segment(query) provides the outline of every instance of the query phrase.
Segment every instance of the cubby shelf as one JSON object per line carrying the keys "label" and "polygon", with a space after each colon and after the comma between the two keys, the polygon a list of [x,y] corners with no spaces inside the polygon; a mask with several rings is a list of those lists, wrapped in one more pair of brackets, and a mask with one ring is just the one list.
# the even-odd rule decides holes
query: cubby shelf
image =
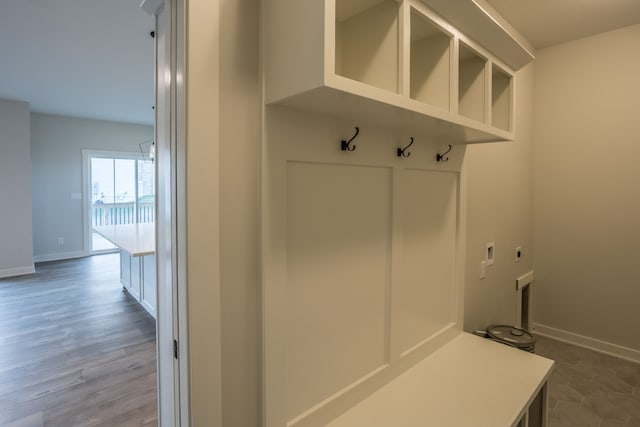
{"label": "cubby shelf", "polygon": [[505,141],[513,139],[513,73],[487,50],[464,36],[464,29],[454,28],[419,0],[273,0],[265,10],[265,75],[267,104],[280,104],[351,119],[358,123],[382,124],[450,144]]}
{"label": "cubby shelf", "polygon": [[415,10],[411,10],[410,19],[410,97],[421,102],[444,109],[448,111],[451,107],[450,91],[451,87],[451,75],[452,35],[444,32],[421,14]]}

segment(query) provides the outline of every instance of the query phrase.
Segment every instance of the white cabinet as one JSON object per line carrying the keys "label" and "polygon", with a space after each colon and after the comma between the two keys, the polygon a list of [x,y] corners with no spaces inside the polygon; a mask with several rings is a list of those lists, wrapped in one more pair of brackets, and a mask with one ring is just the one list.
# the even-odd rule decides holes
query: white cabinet
{"label": "white cabinet", "polygon": [[131,286],[131,255],[125,251],[120,250],[120,280],[124,288],[128,290]]}
{"label": "white cabinet", "polygon": [[155,254],[153,255],[147,255],[140,258],[142,269],[141,273],[142,283],[140,301],[147,311],[155,317],[157,303],[156,258]]}
{"label": "white cabinet", "polygon": [[139,301],[141,300],[142,278],[141,258],[139,257],[131,256],[130,267],[130,275],[131,279],[129,285],[128,291],[135,299]]}
{"label": "white cabinet", "polygon": [[513,73],[508,66],[465,35],[464,30],[453,27],[420,0],[273,0],[265,3],[265,58],[266,100],[268,104],[282,104],[352,119],[358,123],[374,123],[383,124],[435,139],[441,143],[469,143],[513,140]]}
{"label": "white cabinet", "polygon": [[93,229],[112,243],[120,248],[120,280],[124,290],[128,291],[155,319],[156,315],[156,303],[157,299],[155,257],[155,226],[152,222],[144,224],[123,224],[99,227]]}
{"label": "white cabinet", "polygon": [[151,314],[155,319],[156,315],[156,305],[157,296],[156,281],[155,254],[139,255],[133,255],[121,248],[120,253],[120,278],[123,288]]}

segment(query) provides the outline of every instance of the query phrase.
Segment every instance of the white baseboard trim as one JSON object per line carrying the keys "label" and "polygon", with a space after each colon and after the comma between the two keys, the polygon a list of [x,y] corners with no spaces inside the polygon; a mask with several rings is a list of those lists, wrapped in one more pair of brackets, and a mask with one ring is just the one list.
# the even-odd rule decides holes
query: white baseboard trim
{"label": "white baseboard trim", "polygon": [[84,251],[74,251],[76,252],[55,253],[42,255],[38,255],[34,256],[34,260],[37,264],[37,262],[45,262],[62,260],[69,259],[78,258],[88,256]]}
{"label": "white baseboard trim", "polygon": [[627,360],[640,363],[640,350],[630,348],[581,335],[551,327],[543,325],[538,323],[534,323],[533,330],[535,334],[571,344],[606,354],[618,357]]}
{"label": "white baseboard trim", "polygon": [[3,269],[0,269],[0,278],[19,276],[23,275],[32,274],[35,272],[34,264],[27,266]]}

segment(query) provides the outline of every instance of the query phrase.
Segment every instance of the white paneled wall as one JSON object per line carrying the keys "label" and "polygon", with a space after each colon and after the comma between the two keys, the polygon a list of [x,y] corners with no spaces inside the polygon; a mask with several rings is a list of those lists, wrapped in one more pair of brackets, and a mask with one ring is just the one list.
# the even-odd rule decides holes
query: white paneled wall
{"label": "white paneled wall", "polygon": [[386,363],[387,309],[390,268],[391,228],[392,172],[390,168],[291,162],[287,168],[287,311],[289,323],[287,341],[287,371],[288,415],[292,418],[315,404],[379,368]]}
{"label": "white paneled wall", "polygon": [[353,152],[340,151],[340,140],[352,137],[356,123],[347,123],[339,119],[278,107],[268,107],[267,112],[267,132],[264,171],[264,240],[263,245],[266,397],[268,425],[314,426],[323,424],[338,413],[415,363],[461,330],[462,244],[460,237],[461,199],[460,172],[465,146],[455,147],[446,163],[436,162],[437,144],[413,134],[415,142],[408,150],[412,155],[404,159],[396,156],[396,147],[407,145],[410,137],[388,127],[363,125],[357,138],[351,143],[357,147]]}

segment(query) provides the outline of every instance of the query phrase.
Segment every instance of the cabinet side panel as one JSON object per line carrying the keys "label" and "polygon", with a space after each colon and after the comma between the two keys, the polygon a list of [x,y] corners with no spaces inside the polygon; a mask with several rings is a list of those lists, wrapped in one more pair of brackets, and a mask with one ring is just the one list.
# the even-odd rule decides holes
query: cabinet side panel
{"label": "cabinet side panel", "polygon": [[129,288],[131,285],[131,257],[127,252],[120,250],[120,278],[121,282],[125,287]]}
{"label": "cabinet side panel", "polygon": [[264,26],[265,50],[263,55],[265,63],[266,103],[271,103],[301,92],[320,86],[323,81],[324,60],[325,8],[325,0],[267,0],[263,9],[265,14]]}
{"label": "cabinet side panel", "polygon": [[155,314],[156,310],[157,302],[156,259],[156,255],[149,255],[142,257],[143,268],[142,273],[142,301],[147,305],[151,312]]}
{"label": "cabinet side panel", "polygon": [[140,257],[131,257],[131,271],[130,292],[139,302],[141,299],[141,261]]}
{"label": "cabinet side panel", "polygon": [[390,211],[391,189],[391,168],[290,162],[287,168],[287,322],[287,412],[290,420],[376,370],[386,363],[386,339],[388,283],[390,258],[391,215]]}

